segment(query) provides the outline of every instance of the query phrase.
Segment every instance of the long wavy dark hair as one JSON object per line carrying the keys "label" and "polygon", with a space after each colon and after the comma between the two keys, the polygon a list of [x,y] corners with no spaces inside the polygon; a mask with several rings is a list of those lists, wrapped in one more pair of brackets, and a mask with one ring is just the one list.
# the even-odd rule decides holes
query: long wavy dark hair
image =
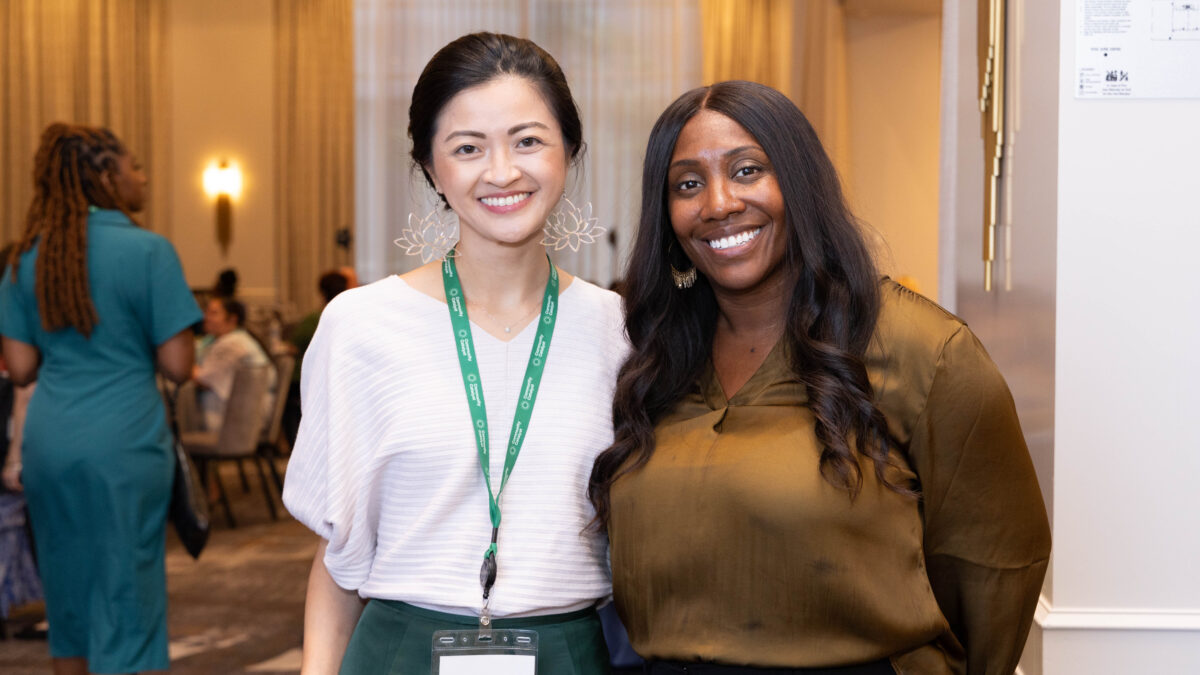
{"label": "long wavy dark hair", "polygon": [[820,466],[824,479],[855,497],[864,483],[858,456],[874,459],[877,480],[897,492],[912,494],[909,489],[891,484],[884,476],[889,445],[885,418],[875,404],[863,357],[874,333],[879,310],[879,276],[858,224],[845,202],[837,173],[805,116],[780,92],[755,82],[727,81],[689,91],[669,106],[656,122],[647,145],[643,172],[641,217],[624,288],[627,332],[634,350],[619,374],[614,403],[615,443],[597,458],[587,490],[601,527],[608,524],[610,487],[620,476],[645,464],[654,451],[654,426],[695,386],[710,358],[718,308],[711,286],[701,275],[691,289],[675,288],[669,266],[684,270],[691,265],[676,242],[667,209],[667,172],[681,128],[702,109],[723,114],[744,127],[762,146],[774,168],[785,206],[787,229],[783,263],[793,279],[785,331],[793,371],[807,389],[809,406],[815,417],[815,434],[822,448]]}

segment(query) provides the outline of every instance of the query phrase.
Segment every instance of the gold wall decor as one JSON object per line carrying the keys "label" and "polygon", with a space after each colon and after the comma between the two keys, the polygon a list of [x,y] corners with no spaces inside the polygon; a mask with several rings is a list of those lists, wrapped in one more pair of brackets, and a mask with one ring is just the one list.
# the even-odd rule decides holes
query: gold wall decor
{"label": "gold wall decor", "polygon": [[999,182],[1001,174],[1005,138],[1006,42],[1006,0],[978,0],[978,34],[980,81],[980,108],[982,115],[982,132],[984,148],[984,203],[983,236],[984,291],[992,291],[996,251],[996,232],[999,214]]}

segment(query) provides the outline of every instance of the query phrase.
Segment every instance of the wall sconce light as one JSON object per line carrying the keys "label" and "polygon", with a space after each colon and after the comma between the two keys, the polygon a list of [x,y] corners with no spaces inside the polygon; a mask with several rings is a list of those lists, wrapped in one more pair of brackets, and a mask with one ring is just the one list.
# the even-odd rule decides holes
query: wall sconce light
{"label": "wall sconce light", "polygon": [[216,202],[216,237],[223,255],[227,254],[232,238],[232,201],[241,196],[243,181],[241,172],[237,165],[223,159],[218,163],[213,163],[204,171],[203,180],[205,193]]}

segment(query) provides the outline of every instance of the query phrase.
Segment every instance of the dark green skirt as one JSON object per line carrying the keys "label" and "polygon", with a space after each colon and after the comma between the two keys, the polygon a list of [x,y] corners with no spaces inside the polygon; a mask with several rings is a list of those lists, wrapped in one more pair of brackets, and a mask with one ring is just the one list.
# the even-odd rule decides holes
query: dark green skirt
{"label": "dark green skirt", "polygon": [[[454,615],[419,608],[402,602],[372,599],[365,607],[350,641],[340,669],[340,675],[429,675],[432,667],[432,639],[434,631],[478,628],[478,619],[472,616]],[[492,622],[495,629],[530,629],[538,632],[538,675],[606,675],[609,671],[609,658],[596,609],[589,608],[571,613],[511,619],[497,619]]]}

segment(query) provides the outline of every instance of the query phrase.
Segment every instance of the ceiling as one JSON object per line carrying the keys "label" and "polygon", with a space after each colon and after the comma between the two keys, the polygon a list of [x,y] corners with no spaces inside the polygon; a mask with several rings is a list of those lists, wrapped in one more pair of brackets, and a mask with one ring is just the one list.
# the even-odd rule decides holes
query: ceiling
{"label": "ceiling", "polygon": [[942,0],[843,0],[846,10],[850,14],[860,16],[868,15],[873,16],[902,14],[907,15],[940,15],[942,10]]}

